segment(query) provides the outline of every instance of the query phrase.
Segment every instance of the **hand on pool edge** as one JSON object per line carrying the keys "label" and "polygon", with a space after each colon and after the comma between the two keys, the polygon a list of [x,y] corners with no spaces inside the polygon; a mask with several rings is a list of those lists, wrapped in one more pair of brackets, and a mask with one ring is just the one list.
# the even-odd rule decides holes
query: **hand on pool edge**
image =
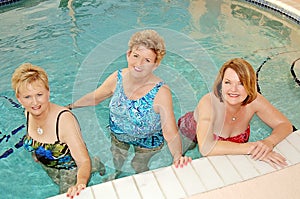
{"label": "hand on pool edge", "polygon": [[268,153],[267,156],[263,159],[261,160],[267,163],[275,169],[281,169],[287,166],[288,166],[288,164],[286,158],[284,157],[280,154],[274,151],[272,151]]}
{"label": "hand on pool edge", "polygon": [[187,156],[181,156],[181,157],[173,162],[173,164],[175,167],[176,168],[181,167],[179,168],[183,168],[183,166],[185,166],[192,161],[192,158]]}
{"label": "hand on pool edge", "polygon": [[74,198],[74,196],[78,196],[82,190],[83,190],[87,187],[86,186],[85,184],[77,184],[69,188],[66,196],[72,198]]}

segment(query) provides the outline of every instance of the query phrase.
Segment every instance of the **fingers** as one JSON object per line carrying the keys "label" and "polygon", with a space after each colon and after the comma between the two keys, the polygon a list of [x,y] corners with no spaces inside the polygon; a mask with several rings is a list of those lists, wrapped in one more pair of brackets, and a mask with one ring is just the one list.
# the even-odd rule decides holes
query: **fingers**
{"label": "fingers", "polygon": [[277,167],[283,168],[288,165],[285,158],[280,154],[273,151],[271,152],[262,160],[269,164],[274,168],[277,169]]}
{"label": "fingers", "polygon": [[187,156],[183,156],[181,157],[177,160],[173,162],[173,163],[176,168],[181,167],[179,168],[183,168],[183,166],[185,166],[192,161],[192,158]]}
{"label": "fingers", "polygon": [[87,187],[86,186],[85,184],[79,184],[74,186],[73,186],[69,188],[67,193],[67,197],[74,198],[74,196],[78,196],[82,190],[83,190]]}
{"label": "fingers", "polygon": [[255,160],[260,160],[264,159],[269,152],[272,151],[272,148],[271,148],[267,145],[260,141],[258,141],[254,143],[253,144],[250,148],[249,154],[251,154],[251,158],[253,158]]}

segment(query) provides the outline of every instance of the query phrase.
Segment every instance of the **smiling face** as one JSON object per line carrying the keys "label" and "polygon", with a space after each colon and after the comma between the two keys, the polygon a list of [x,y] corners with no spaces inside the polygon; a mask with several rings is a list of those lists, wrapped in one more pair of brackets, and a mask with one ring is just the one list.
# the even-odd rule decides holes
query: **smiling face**
{"label": "smiling face", "polygon": [[224,101],[228,103],[233,105],[242,103],[247,97],[248,95],[244,87],[237,74],[233,69],[229,68],[227,68],[224,74],[224,76],[222,82],[222,97]]}
{"label": "smiling face", "polygon": [[[231,100],[238,101],[236,100],[244,99],[241,105],[245,105],[250,103],[257,98],[257,93],[256,74],[250,63],[243,59],[239,58],[234,58],[224,63],[220,69],[213,86],[213,91],[216,97],[219,98],[220,102],[224,102],[227,98]],[[246,92],[247,96],[243,96]]]}
{"label": "smiling face", "polygon": [[17,98],[18,100],[26,110],[27,111],[33,115],[38,116],[42,114],[47,108],[49,103],[50,92],[41,81],[35,81],[33,82],[28,84],[24,84],[19,87]]}
{"label": "smiling face", "polygon": [[143,46],[137,46],[132,49],[132,51],[128,51],[127,54],[128,67],[133,76],[138,77],[144,77],[152,73],[157,67],[159,63],[155,62],[157,57],[154,51]]}

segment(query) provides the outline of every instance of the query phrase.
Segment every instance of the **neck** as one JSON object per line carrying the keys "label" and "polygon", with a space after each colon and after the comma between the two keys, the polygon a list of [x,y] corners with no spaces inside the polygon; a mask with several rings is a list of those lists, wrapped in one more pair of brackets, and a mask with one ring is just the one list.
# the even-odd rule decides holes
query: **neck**
{"label": "neck", "polygon": [[243,107],[243,105],[242,107],[239,103],[238,105],[233,105],[235,106],[228,105],[226,108],[226,113],[227,117],[229,117],[231,122],[232,122],[236,121],[239,117],[239,115]]}
{"label": "neck", "polygon": [[240,104],[233,105],[227,104],[226,103],[225,108],[227,112],[235,114],[236,112],[240,111],[240,110],[242,107],[242,105]]}

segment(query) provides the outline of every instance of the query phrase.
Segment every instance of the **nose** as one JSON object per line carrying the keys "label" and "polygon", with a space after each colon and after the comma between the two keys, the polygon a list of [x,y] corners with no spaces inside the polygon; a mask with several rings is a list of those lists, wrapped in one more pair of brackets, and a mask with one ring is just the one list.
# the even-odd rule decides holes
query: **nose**
{"label": "nose", "polygon": [[32,100],[32,104],[35,105],[37,104],[38,100],[36,97],[33,97]]}
{"label": "nose", "polygon": [[136,60],[137,67],[138,66],[142,66],[144,63],[142,58],[140,58]]}
{"label": "nose", "polygon": [[238,90],[237,89],[237,87],[238,85],[234,83],[231,85],[231,90],[234,91]]}

